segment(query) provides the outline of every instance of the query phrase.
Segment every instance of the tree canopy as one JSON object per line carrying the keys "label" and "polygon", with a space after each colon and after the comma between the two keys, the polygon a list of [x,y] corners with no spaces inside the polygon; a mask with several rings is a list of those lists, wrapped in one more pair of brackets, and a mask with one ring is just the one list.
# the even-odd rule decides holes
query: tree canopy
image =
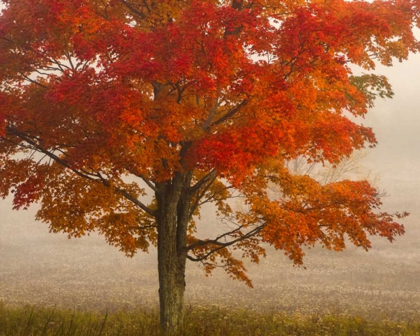
{"label": "tree canopy", "polygon": [[[380,235],[391,241],[404,230],[393,215],[378,211],[381,204],[378,192],[365,181],[344,180],[323,185],[307,175],[298,177],[288,170],[287,161],[303,156],[308,162],[338,163],[354,151],[377,143],[373,131],[360,122],[377,97],[391,97],[392,92],[387,79],[372,72],[377,62],[389,66],[396,60],[401,61],[420,48],[412,30],[419,20],[418,0],[373,1],[235,0],[160,0],[2,0],[5,6],[0,16],[0,196],[13,193],[15,209],[25,208],[35,201],[41,205],[36,218],[49,224],[51,230],[78,237],[95,230],[103,234],[109,242],[130,255],[158,244],[160,236],[168,234],[175,243],[172,252],[203,264],[206,271],[222,266],[230,275],[251,284],[240,257],[248,257],[257,262],[265,253],[264,242],[284,251],[295,263],[300,264],[304,255],[302,247],[318,243],[330,249],[342,250],[348,237],[351,243],[370,249],[369,235]],[[207,203],[215,204],[215,215],[231,224],[231,229],[218,236],[203,238],[196,231],[195,221],[200,215],[200,209]],[[247,212],[231,208],[229,198],[243,197]],[[271,184],[280,186],[281,198],[271,198],[268,191]],[[367,73],[354,75],[355,65]]]}

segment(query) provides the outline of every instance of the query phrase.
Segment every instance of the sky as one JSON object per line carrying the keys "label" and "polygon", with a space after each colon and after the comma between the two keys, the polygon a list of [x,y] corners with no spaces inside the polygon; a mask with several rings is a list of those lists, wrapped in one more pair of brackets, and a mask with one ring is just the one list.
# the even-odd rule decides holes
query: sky
{"label": "sky", "polygon": [[365,164],[375,173],[379,175],[381,188],[385,188],[389,196],[385,198],[385,203],[394,203],[403,204],[407,209],[400,210],[407,210],[417,217],[420,200],[420,55],[410,55],[408,61],[402,63],[396,62],[393,67],[378,66],[376,72],[387,76],[393,88],[395,95],[393,99],[378,99],[374,108],[370,110],[364,123],[372,127],[377,137],[378,145],[368,153]]}

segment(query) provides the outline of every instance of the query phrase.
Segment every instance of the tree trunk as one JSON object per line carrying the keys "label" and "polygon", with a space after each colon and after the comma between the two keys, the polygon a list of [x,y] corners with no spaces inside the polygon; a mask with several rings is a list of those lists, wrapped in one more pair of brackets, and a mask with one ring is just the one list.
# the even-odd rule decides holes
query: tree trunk
{"label": "tree trunk", "polygon": [[185,190],[185,181],[183,177],[178,176],[172,183],[163,187],[157,198],[158,204],[158,260],[159,282],[160,318],[160,325],[165,335],[175,335],[180,332],[183,322],[183,305],[185,286],[185,271],[187,255],[185,248],[188,223],[189,200],[187,196],[183,191]]}
{"label": "tree trunk", "polygon": [[185,271],[186,257],[178,255],[176,247],[176,238],[167,231],[159,234],[158,245],[158,259],[159,281],[160,318],[160,324],[165,334],[170,335],[178,333],[182,325],[183,319],[183,302],[185,287]]}

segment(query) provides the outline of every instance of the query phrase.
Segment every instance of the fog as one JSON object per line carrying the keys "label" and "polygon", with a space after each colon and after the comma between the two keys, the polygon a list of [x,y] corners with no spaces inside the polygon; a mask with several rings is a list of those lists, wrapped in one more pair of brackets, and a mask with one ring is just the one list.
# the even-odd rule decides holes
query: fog
{"label": "fog", "polygon": [[[242,283],[232,280],[222,271],[215,271],[213,277],[205,277],[202,270],[193,263],[188,263],[187,290],[187,302],[194,304],[214,304],[226,306],[237,306],[261,310],[280,310],[303,313],[335,312],[355,314],[374,318],[386,316],[406,319],[418,317],[420,306],[420,293],[418,280],[420,276],[420,225],[419,220],[420,160],[420,56],[411,56],[408,62],[395,64],[393,68],[378,67],[378,73],[385,74],[393,85],[395,96],[393,100],[379,100],[363,123],[373,127],[379,143],[375,149],[370,150],[363,162],[364,169],[379,177],[378,187],[386,190],[383,211],[408,211],[411,215],[403,221],[407,233],[392,244],[383,239],[373,238],[373,250],[366,252],[351,246],[344,252],[333,252],[318,248],[308,250],[305,260],[306,269],[302,267],[294,267],[282,252],[269,249],[268,257],[262,260],[260,265],[246,264],[255,288],[250,290]],[[109,310],[125,308],[156,306],[158,297],[156,258],[155,251],[145,254],[140,253],[130,259],[96,235],[70,240],[63,234],[49,234],[47,225],[34,220],[36,205],[25,211],[12,211],[11,199],[0,200],[0,300],[10,305],[32,304],[80,309]],[[209,212],[201,224],[207,227],[217,224]]]}

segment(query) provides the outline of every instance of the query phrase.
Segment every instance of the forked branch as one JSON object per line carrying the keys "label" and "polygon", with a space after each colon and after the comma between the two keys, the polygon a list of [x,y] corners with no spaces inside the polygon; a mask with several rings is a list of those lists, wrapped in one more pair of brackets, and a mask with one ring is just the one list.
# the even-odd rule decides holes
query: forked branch
{"label": "forked branch", "polygon": [[191,251],[195,248],[208,245],[212,245],[217,246],[213,249],[212,249],[205,254],[197,257],[194,257],[188,254],[187,257],[190,261],[200,262],[206,259],[211,255],[223,249],[250,238],[258,234],[265,226],[265,224],[261,224],[245,234],[242,235],[230,241],[221,242],[220,240],[225,238],[233,234],[238,234],[243,227],[242,225],[235,229],[229,232],[223,234],[219,236],[214,239],[203,240],[199,240],[191,245],[187,246],[187,251]]}
{"label": "forked branch", "polygon": [[211,171],[206,175],[203,178],[190,188],[190,189],[192,192],[196,192],[202,188],[206,183],[216,178],[218,173],[216,169],[214,169]]}

